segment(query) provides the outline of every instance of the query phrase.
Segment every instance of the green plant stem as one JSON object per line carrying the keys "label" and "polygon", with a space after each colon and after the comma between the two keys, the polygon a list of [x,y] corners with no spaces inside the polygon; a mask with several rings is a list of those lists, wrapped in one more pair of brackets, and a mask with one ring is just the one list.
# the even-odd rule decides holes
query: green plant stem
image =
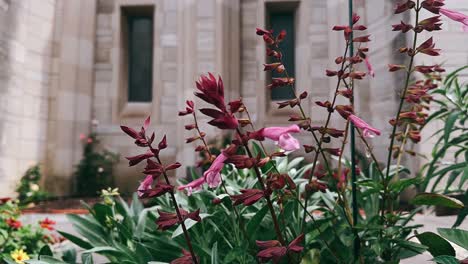
{"label": "green plant stem", "polygon": [[[270,195],[265,194],[266,188],[263,181],[261,172],[258,166],[255,163],[254,168],[254,169],[260,187],[263,192],[264,190],[264,197],[267,202],[267,205],[271,214],[276,234],[279,241],[283,246],[286,246],[286,243],[283,237],[274,208],[270,198]],[[249,148],[247,143],[242,140],[243,146],[247,153],[250,158],[254,158]],[[238,127],[236,130],[241,139],[243,135],[239,128]]]}
{"label": "green plant stem", "polygon": [[[183,233],[192,258],[192,260],[194,264],[198,264],[199,263],[192,246],[191,240],[185,224],[179,209],[179,205],[178,204],[173,190],[169,191],[176,213],[179,221],[182,227]],[[170,182],[167,174],[165,170],[163,170],[163,175],[167,184],[170,184]],[[155,156],[158,162],[161,166],[163,166],[159,156]]]}
{"label": "green plant stem", "polygon": [[[383,204],[381,210],[382,210],[381,214],[384,215],[385,208],[387,204],[388,192],[389,176],[394,144],[397,128],[400,118],[400,114],[403,108],[404,102],[409,85],[415,56],[416,52],[417,39],[418,33],[414,31],[414,36],[413,41],[412,48],[415,53],[410,57],[410,61],[408,66],[407,71],[404,88],[402,93],[400,97],[400,100],[397,113],[396,114],[395,121],[390,138],[390,143],[388,151],[387,164],[387,168],[386,173],[383,184],[384,189],[383,198]],[[419,21],[420,1],[418,0],[415,6],[416,14],[415,22],[415,26],[418,25]]]}

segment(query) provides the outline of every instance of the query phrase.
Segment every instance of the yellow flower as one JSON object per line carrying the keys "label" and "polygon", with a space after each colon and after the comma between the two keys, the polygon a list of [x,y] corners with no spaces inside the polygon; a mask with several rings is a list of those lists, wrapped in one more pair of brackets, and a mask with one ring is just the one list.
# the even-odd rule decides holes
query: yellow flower
{"label": "yellow flower", "polygon": [[29,255],[21,249],[19,251],[18,249],[12,252],[11,251],[11,256],[16,263],[20,264],[24,264],[24,261],[30,259]]}

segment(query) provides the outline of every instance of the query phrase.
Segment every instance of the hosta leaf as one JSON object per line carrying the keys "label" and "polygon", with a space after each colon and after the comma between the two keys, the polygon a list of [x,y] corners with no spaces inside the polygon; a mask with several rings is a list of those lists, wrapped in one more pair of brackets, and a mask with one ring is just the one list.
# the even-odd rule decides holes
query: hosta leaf
{"label": "hosta leaf", "polygon": [[428,251],[430,252],[432,256],[436,257],[442,255],[455,256],[455,251],[454,249],[449,242],[444,239],[438,235],[432,232],[425,232],[423,233],[415,235],[420,242],[420,243],[428,247]]}
{"label": "hosta leaf", "polygon": [[421,193],[417,195],[411,200],[411,204],[419,205],[438,206],[442,206],[452,208],[463,208],[464,206],[462,202],[454,198],[449,197],[441,194],[429,193]]}
{"label": "hosta leaf", "polygon": [[468,231],[460,229],[440,228],[436,229],[440,235],[450,241],[460,246],[466,250],[468,250]]}

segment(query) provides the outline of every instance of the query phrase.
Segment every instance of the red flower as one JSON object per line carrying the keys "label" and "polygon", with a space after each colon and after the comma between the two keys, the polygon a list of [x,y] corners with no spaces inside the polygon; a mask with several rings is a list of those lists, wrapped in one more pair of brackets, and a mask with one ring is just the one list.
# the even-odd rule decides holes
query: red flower
{"label": "red flower", "polygon": [[444,6],[444,0],[426,0],[421,3],[421,7],[422,7],[431,12],[435,14],[439,14],[441,7]]}
{"label": "red flower", "polygon": [[233,205],[235,206],[241,204],[241,203],[247,206],[251,205],[255,203],[259,200],[265,195],[263,191],[262,190],[254,189],[243,189],[245,190],[241,190],[241,194],[236,195],[232,195],[231,198],[233,201]]}
{"label": "red flower", "polygon": [[207,76],[202,75],[199,81],[196,82],[197,88],[200,92],[196,92],[195,95],[210,104],[218,108],[218,110],[209,108],[199,109],[202,113],[213,118],[212,120],[208,122],[210,124],[221,129],[234,129],[238,127],[238,120],[232,115],[234,114],[228,112],[224,99],[224,86],[221,77],[218,78],[218,82],[216,79],[210,72]]}
{"label": "red flower", "polygon": [[312,193],[318,192],[318,191],[322,192],[326,192],[327,186],[326,184],[315,179],[314,179],[309,183],[305,186],[307,192]]}
{"label": "red flower", "polygon": [[435,43],[433,43],[433,38],[431,37],[423,43],[416,49],[418,52],[426,54],[430,56],[436,56],[440,55],[440,49],[435,49]]}
{"label": "red flower", "polygon": [[[165,230],[166,230],[179,223],[180,223],[178,217],[176,213],[171,213],[158,210],[159,216],[159,217],[156,222],[157,226],[158,224],[158,229]],[[199,209],[193,212],[188,213],[188,212],[181,208],[179,210],[182,218],[182,222],[189,218],[200,223],[201,219],[199,215]]]}
{"label": "red flower", "polygon": [[10,228],[14,229],[18,229],[22,227],[22,223],[19,221],[12,218],[8,218],[10,219],[6,219],[6,223]]}
{"label": "red flower", "polygon": [[148,147],[150,143],[154,140],[154,134],[149,138],[146,137],[146,130],[148,129],[150,122],[150,117],[148,117],[144,122],[143,126],[142,126],[140,131],[138,132],[135,130],[126,126],[121,126],[122,131],[124,132],[131,137],[135,139],[135,143],[137,146],[144,147]]}
{"label": "red flower", "polygon": [[302,251],[304,247],[300,246],[300,245],[304,238],[303,233],[296,238],[286,247],[282,246],[280,242],[276,240],[262,241],[256,241],[257,246],[262,250],[257,254],[257,256],[261,262],[265,262],[271,260],[275,263],[277,263],[289,252],[293,252],[298,253]]}
{"label": "red flower", "polygon": [[39,222],[39,223],[41,227],[42,228],[50,230],[54,230],[54,226],[56,223],[55,221],[48,219],[50,218],[45,218],[44,220],[40,221]]}
{"label": "red flower", "polygon": [[398,24],[392,25],[393,29],[393,31],[402,31],[400,32],[405,33],[412,29],[414,27],[410,24],[407,24],[402,21],[401,20],[400,24]]}
{"label": "red flower", "polygon": [[3,197],[5,198],[0,198],[0,205],[4,204],[13,199],[9,197]]}

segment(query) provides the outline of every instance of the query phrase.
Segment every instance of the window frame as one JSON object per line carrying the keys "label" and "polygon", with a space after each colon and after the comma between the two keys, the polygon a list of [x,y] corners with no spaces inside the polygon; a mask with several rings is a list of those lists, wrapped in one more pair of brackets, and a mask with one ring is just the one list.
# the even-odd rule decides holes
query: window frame
{"label": "window frame", "polygon": [[[162,83],[160,75],[160,65],[159,61],[161,57],[159,45],[160,39],[160,21],[158,21],[162,15],[153,0],[117,0],[115,6],[116,10],[113,16],[113,24],[114,32],[112,54],[114,63],[113,64],[111,84],[113,92],[111,96],[112,100],[112,119],[114,123],[126,122],[145,117],[151,115],[154,122],[158,122],[160,119],[159,114],[160,110],[160,100],[162,93]],[[151,14],[153,18],[153,40],[152,44],[153,50],[152,54],[153,58],[152,63],[152,100],[148,102],[128,102],[129,79],[128,66],[128,33],[127,16],[129,13],[134,14]]]}
{"label": "window frame", "polygon": [[[298,70],[298,59],[296,50],[298,46],[298,25],[299,15],[300,1],[294,0],[287,0],[283,1],[269,1],[265,2],[264,7],[264,22],[265,28],[269,29],[271,25],[270,24],[270,14],[278,12],[292,12],[294,17],[294,63],[295,73],[297,76]],[[272,100],[271,96],[271,92],[266,88],[265,97],[265,110],[267,122],[271,122],[284,121],[285,116],[288,116],[296,112],[295,110],[290,108],[278,109],[277,103],[281,101],[285,101],[289,99],[281,100]],[[265,87],[271,83],[271,72],[264,72]],[[297,92],[297,77],[293,76],[296,80],[295,86],[294,86]],[[268,58],[265,54],[265,61],[268,61]],[[267,47],[265,44],[265,52]],[[277,29],[276,31],[281,30]]]}

